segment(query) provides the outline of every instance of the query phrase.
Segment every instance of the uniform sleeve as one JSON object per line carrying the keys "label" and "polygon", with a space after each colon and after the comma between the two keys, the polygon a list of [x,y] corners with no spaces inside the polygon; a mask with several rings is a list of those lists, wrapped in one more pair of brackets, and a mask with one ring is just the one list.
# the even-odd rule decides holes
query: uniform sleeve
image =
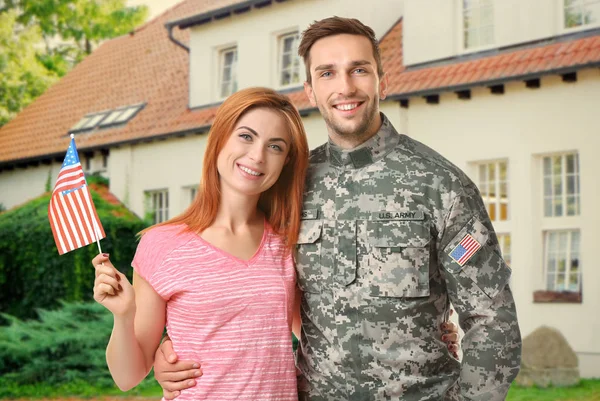
{"label": "uniform sleeve", "polygon": [[509,287],[510,269],[502,259],[497,238],[480,195],[474,184],[468,183],[456,197],[445,220],[444,228],[438,240],[438,257],[441,264],[441,273],[447,285],[450,300],[458,313],[459,323],[465,334],[462,341],[463,355],[460,379],[460,391],[464,400],[500,400],[505,398],[511,383],[519,372],[521,357],[521,339],[513,296]]}

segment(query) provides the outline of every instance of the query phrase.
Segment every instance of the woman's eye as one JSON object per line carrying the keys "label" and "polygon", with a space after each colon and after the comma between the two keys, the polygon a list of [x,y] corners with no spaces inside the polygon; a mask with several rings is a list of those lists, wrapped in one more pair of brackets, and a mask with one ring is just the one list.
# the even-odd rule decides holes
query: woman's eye
{"label": "woman's eye", "polygon": [[238,136],[243,139],[248,141],[252,139],[251,135],[249,134],[243,133]]}
{"label": "woman's eye", "polygon": [[271,148],[278,151],[283,151],[283,149],[278,145],[272,144],[274,145],[270,145]]}

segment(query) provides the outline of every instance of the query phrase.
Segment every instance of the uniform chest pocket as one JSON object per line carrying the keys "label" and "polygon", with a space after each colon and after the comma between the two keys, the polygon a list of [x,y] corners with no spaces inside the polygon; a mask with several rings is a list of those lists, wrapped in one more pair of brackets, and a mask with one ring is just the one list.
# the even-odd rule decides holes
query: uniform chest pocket
{"label": "uniform chest pocket", "polygon": [[367,225],[369,250],[369,265],[367,282],[373,296],[392,297],[421,297],[430,295],[429,283],[430,239],[429,222],[423,221],[388,220],[384,221],[369,221]]}
{"label": "uniform chest pocket", "polygon": [[320,292],[321,283],[327,282],[327,277],[325,277],[321,268],[321,240],[323,220],[302,220],[298,237],[296,259],[296,267],[298,274],[298,284],[301,289],[306,292]]}

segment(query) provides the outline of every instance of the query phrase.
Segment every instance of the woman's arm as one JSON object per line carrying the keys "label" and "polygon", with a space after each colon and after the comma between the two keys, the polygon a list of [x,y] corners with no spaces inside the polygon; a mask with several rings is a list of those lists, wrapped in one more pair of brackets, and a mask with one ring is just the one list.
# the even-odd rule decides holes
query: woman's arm
{"label": "woman's arm", "polygon": [[94,288],[94,298],[112,312],[114,317],[114,324],[112,334],[106,352],[107,363],[114,381],[121,390],[126,391],[140,383],[152,368],[154,353],[159,345],[165,324],[166,303],[146,281],[134,272],[133,287],[124,275],[116,270],[106,256],[98,255],[93,261],[96,271],[96,280]]}

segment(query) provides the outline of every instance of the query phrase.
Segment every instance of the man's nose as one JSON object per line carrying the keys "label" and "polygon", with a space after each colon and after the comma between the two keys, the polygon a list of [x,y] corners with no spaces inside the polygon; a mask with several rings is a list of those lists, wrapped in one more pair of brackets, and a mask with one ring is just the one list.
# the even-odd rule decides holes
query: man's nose
{"label": "man's nose", "polygon": [[340,76],[339,89],[339,93],[342,95],[346,96],[350,96],[354,95],[356,91],[356,87],[351,75],[345,74],[341,75]]}

